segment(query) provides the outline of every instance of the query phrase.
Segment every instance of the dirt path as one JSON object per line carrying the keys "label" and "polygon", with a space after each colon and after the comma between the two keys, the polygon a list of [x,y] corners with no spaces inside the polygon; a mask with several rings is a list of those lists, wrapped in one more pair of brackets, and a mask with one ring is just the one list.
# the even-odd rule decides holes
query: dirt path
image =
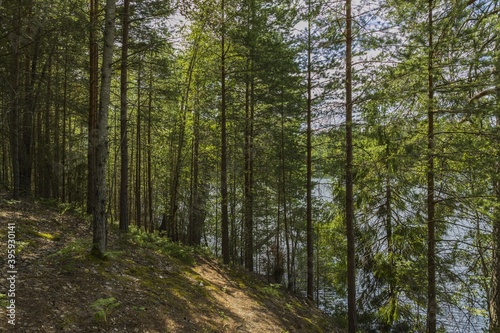
{"label": "dirt path", "polygon": [[220,271],[217,267],[207,262],[201,262],[194,270],[199,274],[214,287],[210,289],[210,294],[225,310],[226,314],[229,318],[226,329],[233,332],[282,332],[281,323],[272,312],[260,302],[252,295],[251,290],[241,285],[237,285],[234,281],[230,280],[225,273]]}

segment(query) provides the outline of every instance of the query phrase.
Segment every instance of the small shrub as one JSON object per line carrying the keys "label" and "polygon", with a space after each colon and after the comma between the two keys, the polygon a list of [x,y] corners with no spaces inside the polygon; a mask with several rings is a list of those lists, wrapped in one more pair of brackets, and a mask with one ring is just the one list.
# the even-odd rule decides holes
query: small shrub
{"label": "small shrub", "polygon": [[266,286],[265,286],[260,289],[263,294],[273,297],[277,297],[281,296],[281,290],[280,292],[281,285],[279,284],[271,284]]}
{"label": "small shrub", "polygon": [[97,320],[101,320],[107,323],[107,318],[113,309],[119,306],[121,303],[114,298],[115,297],[112,297],[108,298],[100,298],[95,301],[91,306],[91,307],[94,311],[95,317]]}

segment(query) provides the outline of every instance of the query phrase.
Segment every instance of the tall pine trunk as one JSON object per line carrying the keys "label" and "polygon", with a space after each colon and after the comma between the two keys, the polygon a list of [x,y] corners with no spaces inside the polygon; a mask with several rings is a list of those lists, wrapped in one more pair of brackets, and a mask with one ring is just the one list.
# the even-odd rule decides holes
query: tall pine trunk
{"label": "tall pine trunk", "polygon": [[122,39],[121,72],[120,107],[120,138],[121,156],[120,179],[120,184],[119,201],[120,205],[119,210],[119,229],[124,232],[128,231],[129,224],[128,207],[128,170],[129,166],[128,155],[128,130],[127,126],[128,108],[127,94],[128,90],[128,50],[129,14],[130,0],[124,0],[122,26],[123,24]]}
{"label": "tall pine trunk", "polygon": [[351,0],[346,0],[346,84],[345,88],[346,92],[346,185],[346,225],[347,247],[347,258],[348,270],[347,274],[348,282],[348,325],[349,333],[355,333],[357,324],[356,316],[356,281],[355,258],[354,210],[353,195],[353,140],[352,136],[353,120],[352,81],[352,25]]}
{"label": "tall pine trunk", "polygon": [[221,241],[222,255],[224,264],[229,264],[230,259],[229,256],[229,230],[228,207],[227,171],[227,146],[226,101],[226,64],[225,27],[225,0],[221,0],[221,13],[222,17],[221,36],[221,73],[220,71],[221,79],[221,163],[221,233],[222,231]]}
{"label": "tall pine trunk", "polygon": [[200,185],[199,180],[199,152],[200,134],[199,127],[200,125],[199,120],[200,116],[198,107],[195,106],[193,124],[193,140],[192,163],[191,173],[192,177],[189,220],[188,235],[188,242],[190,246],[199,245],[201,241],[201,227],[200,211],[201,210],[200,203],[200,193],[199,189]]}
{"label": "tall pine trunk", "polygon": [[148,127],[147,140],[147,173],[148,195],[148,211],[149,229],[152,234],[156,227],[155,222],[153,216],[153,196],[152,173],[152,137],[151,133],[152,129],[152,109],[153,87],[153,72],[151,68],[150,72],[149,83],[148,108],[148,122],[147,129]]}
{"label": "tall pine trunk", "polygon": [[428,122],[428,130],[427,165],[427,208],[428,246],[427,258],[428,264],[428,291],[427,295],[428,299],[427,310],[427,333],[435,333],[437,324],[436,317],[437,312],[436,293],[436,258],[435,247],[436,243],[435,232],[435,211],[434,188],[434,115],[433,109],[434,105],[433,58],[434,54],[433,49],[433,0],[429,0],[428,5],[428,84],[428,108],[427,112]]}
{"label": "tall pine trunk", "polygon": [[106,202],[107,197],[106,174],[106,169],[108,157],[108,110],[110,102],[110,93],[114,39],[115,19],[115,0],[106,0],[103,57],[101,73],[101,82],[100,97],[98,113],[96,152],[96,164],[97,168],[96,177],[96,182],[94,192],[93,215],[93,244],[92,253],[99,258],[103,258],[105,254],[107,243],[107,225]]}
{"label": "tall pine trunk", "polygon": [[245,135],[244,158],[245,162],[244,171],[244,235],[245,257],[245,268],[249,271],[253,271],[254,267],[253,256],[253,132],[254,110],[254,84],[252,75],[251,54],[247,60],[247,70],[245,100]]}
{"label": "tall pine trunk", "polygon": [[98,15],[98,0],[90,0],[90,25],[89,48],[90,77],[89,78],[89,104],[88,127],[88,143],[87,190],[87,213],[92,214],[94,209],[93,206],[95,200],[94,195],[95,194],[96,176],[97,172],[96,167],[96,158],[97,122],[98,98],[98,54],[99,52],[97,43]]}
{"label": "tall pine trunk", "polygon": [[135,163],[135,192],[134,196],[135,202],[135,219],[137,228],[140,229],[141,227],[142,214],[141,195],[141,177],[142,141],[142,136],[141,132],[142,128],[141,103],[141,85],[142,73],[141,68],[142,56],[140,59],[138,71],[137,76],[137,107],[136,130],[136,143],[135,156],[136,154]]}
{"label": "tall pine trunk", "polygon": [[307,57],[307,119],[306,148],[307,152],[306,163],[306,231],[307,263],[307,296],[311,301],[313,298],[313,288],[314,280],[313,263],[314,259],[313,246],[312,206],[312,72],[311,63],[312,45],[311,40],[312,36],[311,29],[311,0],[308,0],[308,24]]}
{"label": "tall pine trunk", "polygon": [[13,30],[10,39],[12,50],[10,69],[11,71],[10,76],[11,112],[8,112],[8,116],[10,140],[10,148],[12,164],[13,182],[13,190],[12,195],[13,199],[18,200],[20,196],[20,177],[19,152],[20,141],[19,143],[20,113],[19,101],[20,95],[20,77],[21,73],[20,64],[20,9],[18,9],[14,16],[12,24]]}
{"label": "tall pine trunk", "polygon": [[496,205],[494,206],[492,235],[493,247],[492,261],[491,288],[489,304],[490,306],[490,332],[500,332],[500,38],[497,34],[496,47],[495,80],[496,90],[496,108],[494,114],[496,119],[495,134],[496,163],[494,167],[493,182],[493,190],[496,201]]}

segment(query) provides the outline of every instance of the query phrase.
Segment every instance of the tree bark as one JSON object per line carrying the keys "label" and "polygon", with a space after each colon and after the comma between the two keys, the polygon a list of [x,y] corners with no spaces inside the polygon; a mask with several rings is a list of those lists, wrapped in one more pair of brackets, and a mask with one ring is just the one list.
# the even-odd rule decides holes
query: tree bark
{"label": "tree bark", "polygon": [[435,232],[435,211],[434,188],[434,116],[433,109],[434,105],[433,58],[434,54],[433,49],[433,0],[429,0],[428,5],[428,27],[429,31],[428,36],[428,134],[427,161],[427,215],[428,237],[428,250],[427,254],[428,268],[428,291],[427,295],[428,299],[427,310],[427,333],[436,333],[437,320],[436,317],[437,312],[436,295],[436,272],[435,247],[436,243]]}
{"label": "tree bark", "polygon": [[284,91],[282,91],[281,102],[281,138],[280,147],[281,181],[281,187],[283,207],[283,215],[284,231],[286,251],[287,271],[287,275],[288,283],[287,288],[291,291],[294,287],[294,278],[292,275],[292,270],[290,256],[290,240],[288,215],[287,206],[286,174],[285,142],[284,128],[285,128],[285,119],[284,112],[285,114],[284,99]]}
{"label": "tree bark", "polygon": [[96,32],[98,28],[98,12],[99,0],[90,0],[90,25],[89,48],[90,77],[89,78],[89,104],[88,127],[88,141],[87,192],[87,214],[93,214],[93,204],[95,200],[94,196],[95,192],[97,168],[96,165],[96,158],[97,122],[98,98],[98,56],[99,52],[97,42],[97,36]]}
{"label": "tree bark", "polygon": [[128,170],[129,166],[128,155],[128,102],[127,98],[128,88],[128,48],[129,26],[129,22],[130,0],[124,0],[122,22],[123,27],[122,36],[121,74],[120,99],[120,141],[121,153],[120,182],[119,201],[120,205],[119,209],[120,213],[119,218],[119,229],[123,232],[127,232],[129,227],[128,204]]}
{"label": "tree bark", "polygon": [[97,144],[95,148],[96,154],[97,174],[94,195],[95,200],[93,204],[93,243],[92,254],[100,258],[104,258],[107,244],[107,225],[106,202],[107,198],[106,169],[108,157],[108,110],[110,102],[110,93],[114,39],[115,19],[115,0],[106,0],[103,56],[101,72],[101,83],[99,107],[98,112],[97,135]]}
{"label": "tree bark", "polygon": [[188,233],[188,239],[189,245],[195,246],[200,244],[201,240],[200,220],[199,213],[200,215],[199,180],[199,143],[200,139],[199,126],[199,112],[197,107],[195,107],[193,123],[193,140],[192,163],[191,175],[192,179],[190,205],[190,211]]}
{"label": "tree bark", "polygon": [[245,100],[245,135],[244,158],[245,162],[244,171],[244,226],[245,265],[245,267],[248,271],[253,271],[254,267],[253,256],[254,249],[253,248],[253,132],[254,110],[254,85],[253,78],[249,77],[253,75],[251,61],[252,54],[247,61],[247,71]]}
{"label": "tree bark", "polygon": [[141,155],[142,149],[141,134],[142,130],[141,103],[141,84],[142,74],[141,67],[142,57],[140,60],[137,76],[137,107],[136,130],[136,148],[135,152],[136,156],[135,161],[136,166],[135,169],[135,193],[134,197],[135,201],[135,219],[138,230],[141,228],[142,213],[141,198],[141,161],[142,157]]}
{"label": "tree bark", "polygon": [[153,196],[152,173],[152,138],[151,134],[152,112],[153,85],[153,75],[151,69],[150,73],[149,84],[148,109],[148,119],[147,150],[147,172],[148,194],[148,216],[150,232],[153,233],[156,228],[155,222],[153,216]]}
{"label": "tree bark", "polygon": [[352,77],[352,27],[351,0],[346,0],[346,186],[346,234],[347,238],[348,290],[348,329],[349,333],[355,333],[357,324],[356,303],[356,280],[355,257],[354,211],[353,196],[353,143],[352,132],[353,124]]}
{"label": "tree bark", "polygon": [[11,35],[10,41],[12,50],[12,55],[10,67],[11,73],[10,73],[11,99],[11,112],[8,113],[11,159],[12,160],[13,188],[12,197],[17,201],[20,197],[20,173],[19,156],[20,144],[19,140],[20,116],[19,100],[20,96],[20,44],[20,9],[18,9],[13,18],[13,32]]}
{"label": "tree bark", "polygon": [[221,242],[223,263],[228,265],[230,260],[229,255],[229,230],[228,207],[227,173],[227,147],[226,102],[226,62],[225,64],[226,57],[225,34],[225,0],[221,0],[221,13],[222,17],[221,36],[221,103],[221,176],[221,228],[222,236]]}
{"label": "tree bark", "polygon": [[311,29],[311,0],[308,0],[308,30],[307,53],[307,130],[306,147],[307,151],[306,166],[306,222],[307,272],[307,296],[311,301],[313,297],[314,273],[313,268],[314,257],[313,246],[312,206],[312,90],[311,55],[312,51],[311,40],[312,36]]}
{"label": "tree bark", "polygon": [[492,177],[493,181],[493,189],[496,202],[493,213],[492,241],[493,245],[491,279],[491,289],[489,303],[490,307],[489,311],[490,315],[490,332],[500,333],[500,131],[500,71],[500,38],[497,34],[496,47],[497,55],[495,61],[495,86],[496,108],[494,113],[496,120],[495,129],[496,133],[495,146],[496,159],[494,169],[494,173]]}

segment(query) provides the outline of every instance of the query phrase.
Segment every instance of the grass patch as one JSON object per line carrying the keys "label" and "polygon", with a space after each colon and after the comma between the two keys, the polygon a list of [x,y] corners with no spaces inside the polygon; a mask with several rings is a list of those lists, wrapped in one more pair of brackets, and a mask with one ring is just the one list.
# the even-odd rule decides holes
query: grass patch
{"label": "grass patch", "polygon": [[46,239],[53,241],[58,241],[62,238],[61,237],[60,233],[57,233],[53,234],[40,232],[32,230],[27,231],[34,236]]}

